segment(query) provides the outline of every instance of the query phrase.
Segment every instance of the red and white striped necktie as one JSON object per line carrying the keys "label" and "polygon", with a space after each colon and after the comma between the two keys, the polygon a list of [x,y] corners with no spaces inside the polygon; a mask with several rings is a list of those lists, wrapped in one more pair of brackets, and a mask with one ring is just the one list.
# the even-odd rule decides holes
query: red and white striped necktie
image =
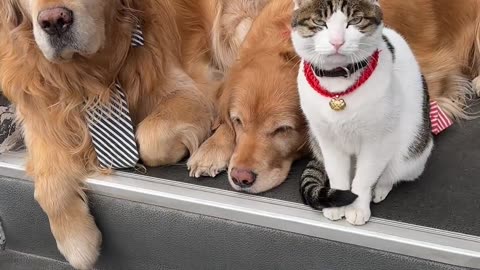
{"label": "red and white striped necktie", "polygon": [[437,135],[444,130],[449,127],[453,124],[453,121],[445,114],[436,101],[431,101],[430,104],[430,114],[431,124],[432,134]]}

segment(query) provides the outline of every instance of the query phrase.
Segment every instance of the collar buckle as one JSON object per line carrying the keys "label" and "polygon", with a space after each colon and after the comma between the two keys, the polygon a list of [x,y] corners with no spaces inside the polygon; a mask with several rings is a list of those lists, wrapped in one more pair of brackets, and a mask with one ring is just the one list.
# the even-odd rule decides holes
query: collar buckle
{"label": "collar buckle", "polygon": [[348,78],[352,75],[351,74],[350,70],[346,67],[341,67],[341,70],[342,68],[345,72],[345,75],[344,73],[343,77]]}

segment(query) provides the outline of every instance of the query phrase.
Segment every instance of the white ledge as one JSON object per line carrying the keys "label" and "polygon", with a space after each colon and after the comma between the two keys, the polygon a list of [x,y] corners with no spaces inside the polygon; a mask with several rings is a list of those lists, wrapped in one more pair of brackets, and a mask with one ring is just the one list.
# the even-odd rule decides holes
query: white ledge
{"label": "white ledge", "polygon": [[[480,263],[480,237],[441,230],[377,218],[372,218],[369,223],[363,226],[353,226],[344,221],[333,222],[326,219],[317,211],[300,204],[240,193],[146,176],[120,172],[116,172],[113,176],[92,176],[86,181],[92,193],[138,202],[240,222],[350,244],[463,267],[478,267]],[[30,180],[25,176],[24,165],[24,153],[9,153],[0,155],[0,175],[25,180]]]}

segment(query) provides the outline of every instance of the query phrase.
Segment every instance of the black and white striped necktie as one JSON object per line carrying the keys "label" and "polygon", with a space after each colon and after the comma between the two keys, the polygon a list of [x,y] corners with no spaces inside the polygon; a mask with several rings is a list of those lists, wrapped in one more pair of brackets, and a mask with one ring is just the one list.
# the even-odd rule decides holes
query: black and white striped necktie
{"label": "black and white striped necktie", "polygon": [[[128,107],[126,96],[120,84],[117,82],[111,94],[110,101],[108,104],[95,105],[87,109],[87,123],[100,166],[107,169],[123,169],[136,167],[139,160],[139,155],[133,126]],[[137,25],[132,34],[131,46],[135,47],[144,46],[144,41],[143,34],[139,25]]]}
{"label": "black and white striped necktie", "polygon": [[137,24],[132,34],[131,46],[134,47],[139,47],[144,45],[144,39],[142,30],[140,25]]}

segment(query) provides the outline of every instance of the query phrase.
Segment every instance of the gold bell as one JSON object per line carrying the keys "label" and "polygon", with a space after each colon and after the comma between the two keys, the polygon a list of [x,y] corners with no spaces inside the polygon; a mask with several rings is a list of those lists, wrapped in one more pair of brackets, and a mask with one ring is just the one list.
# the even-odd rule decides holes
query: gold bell
{"label": "gold bell", "polygon": [[329,104],[332,110],[337,111],[341,111],[345,109],[346,108],[346,104],[345,100],[339,97],[340,96],[335,96],[330,100]]}

